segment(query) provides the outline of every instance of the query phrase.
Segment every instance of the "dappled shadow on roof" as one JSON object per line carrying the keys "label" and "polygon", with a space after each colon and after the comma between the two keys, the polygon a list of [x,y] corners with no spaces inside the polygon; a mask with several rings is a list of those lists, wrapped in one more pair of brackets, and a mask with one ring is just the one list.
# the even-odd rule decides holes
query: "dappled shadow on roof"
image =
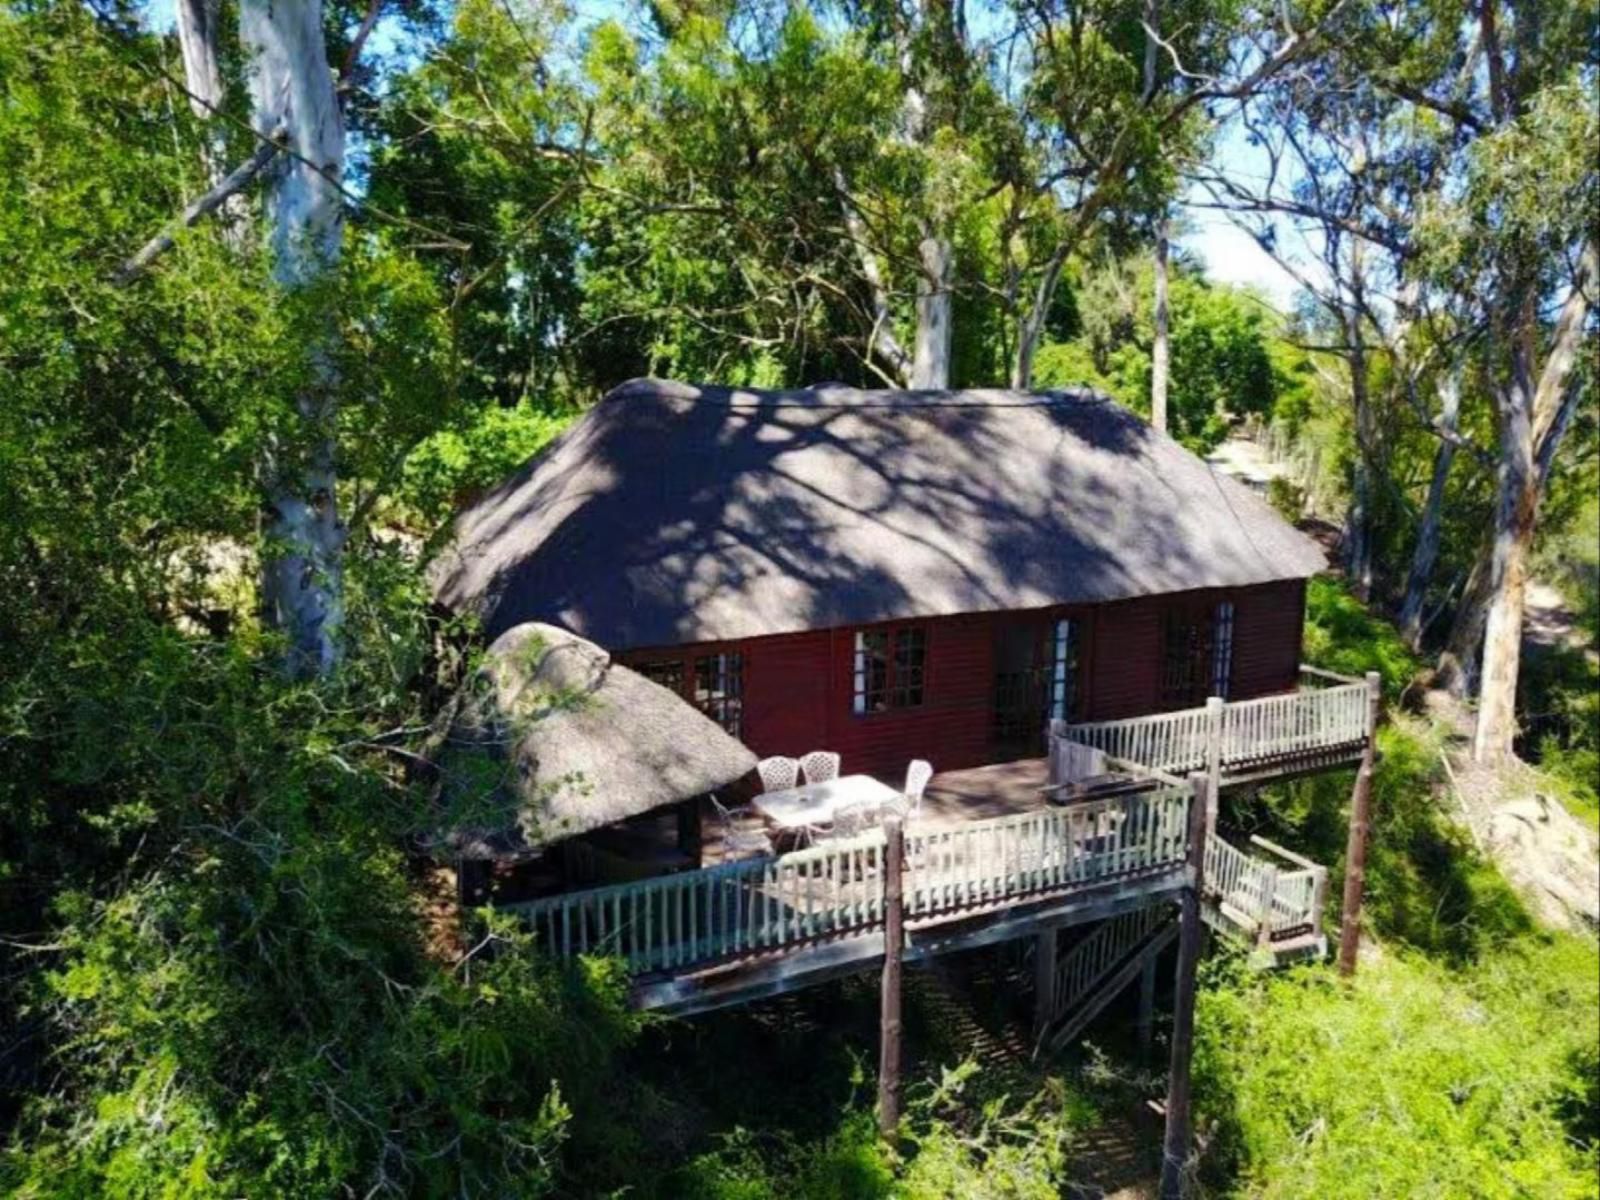
{"label": "dappled shadow on roof", "polygon": [[736,638],[921,615],[1022,608],[1307,575],[1305,548],[1269,508],[1125,411],[1096,397],[1002,393],[755,392],[671,384],[633,384],[613,392],[546,453],[463,515],[439,576],[441,599],[482,613],[490,636],[525,619],[549,620],[614,648]]}

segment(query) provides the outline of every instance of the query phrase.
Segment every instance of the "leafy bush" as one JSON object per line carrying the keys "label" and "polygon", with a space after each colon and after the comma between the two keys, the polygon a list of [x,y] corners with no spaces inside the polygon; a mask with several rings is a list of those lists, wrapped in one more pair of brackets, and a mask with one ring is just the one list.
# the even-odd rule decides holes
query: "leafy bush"
{"label": "leafy bush", "polygon": [[1319,575],[1308,582],[1304,654],[1310,664],[1343,674],[1360,675],[1372,669],[1381,673],[1386,698],[1393,702],[1423,667],[1391,623],[1372,613],[1336,579]]}
{"label": "leafy bush", "polygon": [[512,407],[488,406],[461,428],[443,429],[429,436],[407,455],[399,497],[424,513],[430,527],[476,493],[501,482],[529,460],[568,425],[575,414],[568,411],[541,411],[524,402]]}
{"label": "leafy bush", "polygon": [[1600,1005],[1600,958],[1592,941],[1565,936],[1522,940],[1459,972],[1403,952],[1366,963],[1352,983],[1321,967],[1269,975],[1225,971],[1202,993],[1197,1017],[1196,1094],[1202,1121],[1213,1126],[1210,1169],[1251,1197],[1384,1198],[1594,1197],[1597,1193],[1595,1118],[1597,1035],[1593,1014]]}
{"label": "leafy bush", "polygon": [[781,1132],[763,1139],[742,1129],[727,1135],[719,1148],[695,1158],[644,1194],[695,1200],[763,1200],[772,1196],[805,1200],[943,1200],[957,1196],[974,1200],[1056,1200],[1062,1193],[1080,1109],[1059,1086],[1049,1087],[1018,1107],[996,1099],[971,1112],[962,1095],[978,1070],[969,1063],[947,1071],[908,1103],[901,1148],[892,1150],[879,1139],[873,1114],[863,1101],[852,1101],[831,1133],[810,1143]]}

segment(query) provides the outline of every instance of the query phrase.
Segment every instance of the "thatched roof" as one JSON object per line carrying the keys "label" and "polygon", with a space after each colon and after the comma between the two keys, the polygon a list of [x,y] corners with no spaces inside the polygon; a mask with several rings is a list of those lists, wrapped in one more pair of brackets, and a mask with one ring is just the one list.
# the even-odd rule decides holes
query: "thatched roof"
{"label": "thatched roof", "polygon": [[539,457],[462,514],[434,579],[440,600],[480,614],[491,634],[530,618],[556,621],[614,649],[740,638],[906,617],[1041,607],[1306,577],[1324,567],[1323,553],[1253,493],[1111,401],[1088,391],[1034,393],[993,390],[953,392],[858,391],[844,388],[774,392],[641,380],[616,388]]}
{"label": "thatched roof", "polygon": [[449,851],[470,858],[515,858],[538,847],[722,788],[752,771],[757,759],[747,748],[675,693],[612,661],[601,648],[551,624],[525,623],[506,631],[490,646],[470,694],[454,722],[442,764],[450,833],[444,840]]}

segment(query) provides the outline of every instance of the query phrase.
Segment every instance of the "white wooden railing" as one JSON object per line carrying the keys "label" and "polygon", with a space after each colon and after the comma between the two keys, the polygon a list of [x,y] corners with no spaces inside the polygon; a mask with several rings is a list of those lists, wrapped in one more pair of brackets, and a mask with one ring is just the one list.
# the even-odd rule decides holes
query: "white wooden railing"
{"label": "white wooden railing", "polygon": [[1083,887],[1102,880],[1182,864],[1185,854],[1190,791],[1182,787],[1033,812],[906,835],[906,914],[909,919],[968,910],[1030,893]]}
{"label": "white wooden railing", "polygon": [[[1065,738],[1100,750],[1107,755],[1169,774],[1181,775],[1210,768],[1214,746],[1222,776],[1276,760],[1360,745],[1371,733],[1370,687],[1364,680],[1304,689],[1274,696],[1124,719],[1066,725]],[[1319,671],[1314,677],[1323,681],[1331,678]]]}
{"label": "white wooden railing", "polygon": [[1221,763],[1224,771],[1278,758],[1360,744],[1368,735],[1369,691],[1365,682],[1308,690],[1227,704],[1223,708],[1221,735]]}
{"label": "white wooden railing", "polygon": [[1203,892],[1217,907],[1223,918],[1242,934],[1263,941],[1300,932],[1313,932],[1319,927],[1326,882],[1326,869],[1296,856],[1296,867],[1284,871],[1270,860],[1247,853],[1218,836],[1207,839]]}
{"label": "white wooden railing", "polygon": [[1066,725],[1066,739],[1101,750],[1105,755],[1175,775],[1181,775],[1206,769],[1209,749],[1213,736],[1210,711],[1203,707],[1122,719]]}
{"label": "white wooden railing", "polygon": [[761,857],[637,881],[572,892],[507,907],[528,922],[546,951],[562,957],[586,954],[618,955],[636,972],[672,970],[743,953],[778,949],[827,936],[870,930],[882,924],[884,832],[876,830],[847,841],[832,842],[777,857]]}
{"label": "white wooden railing", "polygon": [[1053,992],[1054,1010],[1052,1020],[1068,1012],[1096,988],[1112,969],[1117,966],[1158,927],[1173,920],[1171,906],[1149,905],[1104,921],[1058,960]]}
{"label": "white wooden railing", "polygon": [[[777,857],[762,857],[668,876],[569,893],[507,907],[530,925],[546,951],[562,957],[586,954],[619,955],[635,973],[674,971],[727,958],[869,933],[883,928],[886,837],[880,828],[853,840],[828,843]],[[1184,786],[928,831],[905,833],[902,887],[907,921],[928,923],[977,915],[992,905],[1068,892],[1124,878],[1181,871],[1186,860],[1192,790]]]}

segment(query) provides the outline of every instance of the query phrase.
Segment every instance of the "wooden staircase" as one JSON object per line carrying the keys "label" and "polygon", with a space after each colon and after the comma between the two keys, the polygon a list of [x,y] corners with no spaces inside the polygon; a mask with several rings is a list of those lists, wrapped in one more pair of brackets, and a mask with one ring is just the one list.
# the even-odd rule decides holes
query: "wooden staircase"
{"label": "wooden staircase", "polygon": [[1176,913],[1171,905],[1153,905],[1104,921],[1057,961],[1049,1000],[1052,1010],[1039,1016],[1034,1058],[1054,1052],[1073,1040],[1145,970],[1146,966],[1177,937]]}

